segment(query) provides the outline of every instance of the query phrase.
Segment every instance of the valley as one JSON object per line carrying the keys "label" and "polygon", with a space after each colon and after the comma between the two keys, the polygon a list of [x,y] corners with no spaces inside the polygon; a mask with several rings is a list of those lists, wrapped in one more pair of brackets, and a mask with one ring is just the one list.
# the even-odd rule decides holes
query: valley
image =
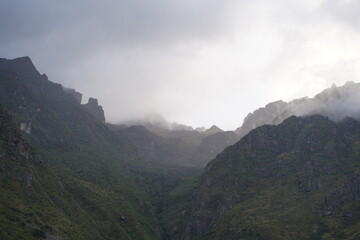
{"label": "valley", "polygon": [[351,82],[339,87],[334,86],[310,98],[299,99],[289,102],[280,101],[271,103],[249,114],[242,125],[234,131],[225,131],[214,125],[208,129],[197,129],[181,124],[170,123],[163,119],[151,122],[137,121],[116,124],[107,122],[100,101],[93,97],[82,105],[82,93],[50,81],[45,74],[40,74],[28,56],[14,59],[0,59],[0,233],[0,239],[49,239],[54,240],[83,239],[164,240],[239,239],[299,239],[354,240],[360,237],[360,179],[359,175],[360,143],[360,108],[353,105],[360,93],[360,84]]}

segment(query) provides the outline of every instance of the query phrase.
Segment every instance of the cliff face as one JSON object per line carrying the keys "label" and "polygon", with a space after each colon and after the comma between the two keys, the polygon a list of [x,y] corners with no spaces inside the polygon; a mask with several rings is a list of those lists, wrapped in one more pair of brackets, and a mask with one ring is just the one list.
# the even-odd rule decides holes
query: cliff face
{"label": "cliff face", "polygon": [[89,98],[88,103],[83,105],[83,107],[97,119],[103,122],[105,122],[105,117],[103,107],[98,104],[98,100],[94,98]]}
{"label": "cliff face", "polygon": [[[359,122],[347,118],[346,123],[337,124],[322,116],[316,115],[303,118],[291,117],[278,126],[272,126],[266,125],[255,129],[234,145],[229,147],[208,164],[204,173],[197,184],[193,192],[194,199],[190,205],[179,212],[178,219],[183,219],[175,225],[183,227],[175,228],[169,226],[175,239],[312,239],[316,239],[325,236],[332,236],[336,239],[351,239],[344,236],[356,236],[360,231],[351,232],[354,226],[358,226],[360,221],[357,217],[358,211],[353,209],[358,203],[358,176],[355,172],[359,167],[360,149],[358,144],[360,140]],[[342,222],[342,214],[344,210],[352,218],[351,227]],[[341,232],[344,237],[336,237]]]}

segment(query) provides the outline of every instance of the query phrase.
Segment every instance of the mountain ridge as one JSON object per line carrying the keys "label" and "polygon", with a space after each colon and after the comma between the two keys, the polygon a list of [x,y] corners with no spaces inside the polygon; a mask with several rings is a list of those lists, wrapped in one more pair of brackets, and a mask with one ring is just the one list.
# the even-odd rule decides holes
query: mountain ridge
{"label": "mountain ridge", "polygon": [[[173,232],[175,239],[308,239],[332,236],[338,239],[353,239],[348,236],[358,236],[359,231],[351,232],[354,226],[360,226],[360,220],[357,216],[358,211],[354,208],[357,204],[358,179],[356,174],[359,169],[359,151],[358,145],[360,138],[359,121],[348,119],[344,121],[353,121],[352,126],[343,122],[337,124],[320,115],[314,115],[307,117],[290,117],[278,125],[264,125],[253,130],[235,144],[227,148],[207,165],[206,169],[197,183],[192,193],[194,197],[191,204],[180,211],[178,218],[183,220],[175,224],[183,227]],[[342,223],[341,211],[350,212],[353,223],[349,225]],[[347,204],[341,205],[343,193],[353,197],[347,198]],[[332,209],[339,214],[327,214],[328,209]],[[341,230],[337,230],[335,223],[341,226]],[[353,210],[343,210],[344,206]],[[323,214],[319,214],[319,209],[323,209]],[[320,230],[313,231],[313,226]],[[339,237],[340,232],[344,237]]]}

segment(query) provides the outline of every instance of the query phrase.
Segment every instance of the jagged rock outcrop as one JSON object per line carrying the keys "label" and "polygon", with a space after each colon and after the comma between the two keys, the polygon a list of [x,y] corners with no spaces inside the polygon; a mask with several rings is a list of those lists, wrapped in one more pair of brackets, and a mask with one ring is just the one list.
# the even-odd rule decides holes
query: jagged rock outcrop
{"label": "jagged rock outcrop", "polygon": [[[10,59],[0,58],[0,69],[12,69],[17,74],[19,78],[28,79],[32,79],[37,78],[41,75],[40,74],[35,67],[31,60],[28,56],[24,56],[26,57],[21,57],[9,60]],[[43,77],[47,79],[46,75],[44,73]]]}
{"label": "jagged rock outcrop", "polygon": [[257,127],[267,124],[279,124],[284,120],[291,116],[304,116],[318,114],[329,117],[333,121],[337,122],[341,121],[347,117],[351,117],[356,119],[360,119],[360,105],[355,103],[360,102],[360,83],[348,82],[343,86],[337,87],[334,85],[318,94],[313,98],[306,97],[287,102],[281,100],[267,104],[266,106],[251,113],[245,118],[242,126],[235,131],[241,138],[249,132]]}
{"label": "jagged rock outcrop", "polygon": [[339,213],[340,208],[350,203],[355,202],[360,202],[360,173],[356,173],[351,175],[347,178],[345,183],[335,190],[325,196],[321,205],[321,213],[325,216],[331,216],[335,214]]}
{"label": "jagged rock outcrop", "polygon": [[83,107],[97,119],[103,122],[105,122],[105,117],[103,107],[98,104],[98,100],[94,98],[89,98],[88,103],[83,105]]}
{"label": "jagged rock outcrop", "polygon": [[279,101],[273,102],[268,104],[264,107],[256,110],[252,113],[249,113],[246,118],[245,118],[242,126],[235,131],[240,137],[244,136],[252,130],[256,128],[257,127],[267,124],[279,124],[280,119],[279,116],[286,110],[287,104],[287,103],[281,100]]}

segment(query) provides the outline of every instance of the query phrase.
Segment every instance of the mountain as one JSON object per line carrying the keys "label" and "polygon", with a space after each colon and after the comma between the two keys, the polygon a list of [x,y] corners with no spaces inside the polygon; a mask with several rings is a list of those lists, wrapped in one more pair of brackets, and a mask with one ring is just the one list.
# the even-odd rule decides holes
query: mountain
{"label": "mountain", "polygon": [[[53,230],[63,239],[160,239],[163,231],[156,214],[156,207],[152,205],[151,193],[148,186],[156,184],[161,181],[150,181],[149,179],[157,179],[161,166],[149,162],[138,155],[135,147],[126,139],[116,135],[90,113],[73,97],[64,91],[62,85],[50,82],[46,76],[39,74],[29,57],[24,57],[11,60],[5,59],[0,59],[0,101],[13,116],[17,126],[22,129],[24,137],[32,146],[41,160],[47,164],[54,172],[54,177],[49,176],[48,182],[53,184],[43,185],[50,191],[60,191],[57,195],[48,196],[59,205],[54,216],[58,217],[56,222],[47,217],[54,211],[45,212],[53,206],[51,202],[45,203],[43,208],[39,207],[31,211],[24,211],[17,206],[14,211],[21,211],[27,214],[33,214],[38,221],[33,227],[38,228],[46,234],[52,234]],[[8,205],[6,195],[0,195],[0,206],[5,209]],[[12,214],[7,218],[7,225],[12,221],[14,226],[26,220],[16,219],[11,220]],[[24,203],[28,201],[26,195],[19,195],[19,204]],[[162,178],[163,182],[168,178]],[[76,206],[74,209],[68,206]]]}
{"label": "mountain", "polygon": [[211,156],[208,154],[204,154],[202,150],[198,146],[194,145],[190,142],[187,142],[180,138],[175,138],[159,136],[151,132],[143,126],[132,126],[127,128],[118,130],[115,131],[117,135],[129,139],[131,143],[135,145],[140,155],[154,162],[158,162],[172,165],[190,167],[194,167],[199,168],[204,166],[211,160]]}
{"label": "mountain", "polygon": [[198,168],[203,167],[218,154],[227,147],[238,141],[238,137],[233,131],[224,131],[213,125],[211,128],[204,131],[190,130],[164,130],[159,135],[141,125],[136,125],[128,127],[121,125],[115,125],[107,124],[109,128],[113,130],[117,135],[127,139],[133,144],[135,145],[139,153],[144,157],[153,161],[172,165]]}
{"label": "mountain", "polygon": [[225,239],[263,239],[296,240],[305,239],[350,240],[360,237],[360,128],[358,102],[359,84],[349,83],[341,87],[334,86],[311,98],[298,99],[288,103],[280,101],[268,104],[247,117],[238,135],[230,131],[224,131],[215,126],[208,129],[195,129],[179,124],[170,124],[161,117],[155,117],[149,125],[133,126],[106,124],[102,108],[93,97],[86,106],[82,105],[79,93],[52,82],[46,76],[37,71],[30,58],[24,57],[11,60],[0,58],[0,152],[0,239],[123,239],[128,240]]}
{"label": "mountain", "polygon": [[245,118],[242,126],[235,131],[239,137],[245,136],[249,132],[257,127],[267,124],[278,124],[290,116],[305,116],[317,114],[329,117],[332,121],[339,122],[347,117],[360,118],[360,108],[358,104],[360,97],[360,83],[348,82],[343,86],[337,87],[334,85],[318,94],[313,98],[306,97],[294,100],[290,102],[278,101],[267,104],[265,107],[258,109],[251,113]]}
{"label": "mountain", "polygon": [[204,152],[208,157],[209,155],[210,159],[214,158],[220,153],[227,147],[236,143],[239,139],[235,132],[231,131],[219,131],[203,138],[202,141],[200,148],[202,152]]}
{"label": "mountain", "polygon": [[224,131],[215,125],[211,126],[208,130],[207,128],[204,132],[204,135],[208,136],[219,132],[223,132]]}
{"label": "mountain", "polygon": [[254,129],[235,144],[227,148],[208,164],[205,171],[197,182],[192,192],[193,200],[179,208],[174,221],[168,223],[169,235],[174,239],[255,239],[357,239],[360,233],[360,179],[359,174],[360,144],[360,122],[349,117],[337,123],[333,122],[329,118],[317,115],[306,117],[290,117],[277,126],[267,125]]}

